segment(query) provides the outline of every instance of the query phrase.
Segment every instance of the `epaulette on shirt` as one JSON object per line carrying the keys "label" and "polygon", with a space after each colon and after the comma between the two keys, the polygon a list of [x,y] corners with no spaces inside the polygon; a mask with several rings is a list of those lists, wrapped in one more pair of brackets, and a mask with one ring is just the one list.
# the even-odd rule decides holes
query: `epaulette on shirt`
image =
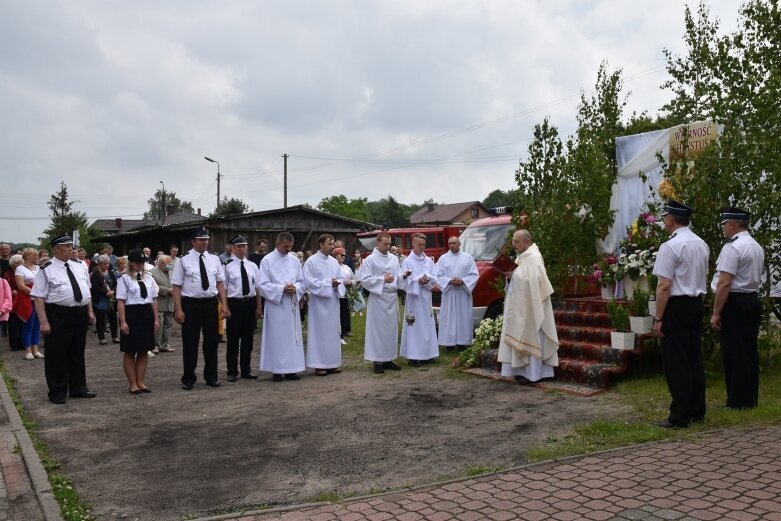
{"label": "epaulette on shirt", "polygon": [[39,267],[42,269],[45,269],[50,265],[52,264],[52,261],[47,261],[46,263]]}
{"label": "epaulette on shirt", "polygon": [[223,265],[226,265],[232,262],[233,259],[231,258],[229,259],[225,260],[227,261],[222,262]]}
{"label": "epaulette on shirt", "polygon": [[739,238],[738,236],[734,236],[734,237],[728,240],[727,242],[731,242],[730,243],[735,241]]}
{"label": "epaulette on shirt", "polygon": [[673,233],[667,240],[668,241],[676,237],[677,233],[677,232]]}

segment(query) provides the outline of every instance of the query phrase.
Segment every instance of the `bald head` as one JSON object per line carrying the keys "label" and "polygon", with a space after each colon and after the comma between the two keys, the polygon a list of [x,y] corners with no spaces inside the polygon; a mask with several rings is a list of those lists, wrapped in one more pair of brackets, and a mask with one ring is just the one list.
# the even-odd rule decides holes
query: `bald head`
{"label": "bald head", "polygon": [[529,231],[524,229],[521,229],[514,232],[513,236],[512,241],[513,246],[517,254],[523,253],[533,242],[532,237]]}

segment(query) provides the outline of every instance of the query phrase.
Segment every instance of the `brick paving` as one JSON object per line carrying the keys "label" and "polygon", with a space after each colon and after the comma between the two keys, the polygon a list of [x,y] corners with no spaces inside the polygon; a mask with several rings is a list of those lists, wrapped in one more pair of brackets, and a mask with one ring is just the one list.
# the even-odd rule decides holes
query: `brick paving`
{"label": "brick paving", "polygon": [[442,520],[466,521],[482,519],[495,520],[659,520],[781,520],[781,426],[746,429],[728,429],[704,434],[694,439],[657,443],[602,453],[547,462],[485,476],[337,503],[284,510],[218,516],[220,519],[233,518],[242,521],[283,521]]}

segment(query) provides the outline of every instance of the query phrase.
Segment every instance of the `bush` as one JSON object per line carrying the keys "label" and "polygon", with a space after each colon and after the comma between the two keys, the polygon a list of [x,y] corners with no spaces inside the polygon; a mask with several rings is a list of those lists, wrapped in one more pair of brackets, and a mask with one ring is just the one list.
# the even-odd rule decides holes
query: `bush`
{"label": "bush", "polygon": [[611,324],[614,330],[618,332],[627,332],[630,330],[629,311],[627,308],[616,303],[615,300],[612,300],[607,303],[607,309],[611,319]]}
{"label": "bush", "polygon": [[629,314],[632,316],[643,317],[649,315],[648,305],[649,299],[649,292],[643,290],[638,286],[636,286],[633,291],[632,299],[629,304]]}

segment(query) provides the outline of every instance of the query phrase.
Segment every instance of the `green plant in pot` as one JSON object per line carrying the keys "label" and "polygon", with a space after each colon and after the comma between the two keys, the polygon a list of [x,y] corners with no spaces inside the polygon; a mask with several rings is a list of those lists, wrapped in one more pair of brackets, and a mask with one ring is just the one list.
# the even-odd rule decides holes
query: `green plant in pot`
{"label": "green plant in pot", "polygon": [[635,286],[632,298],[629,304],[629,310],[630,330],[638,334],[647,334],[651,332],[653,328],[653,318],[649,312],[649,292],[643,290]]}
{"label": "green plant in pot", "polygon": [[634,349],[635,339],[635,332],[630,331],[630,324],[629,309],[625,306],[620,305],[614,300],[607,303],[607,309],[610,316],[612,326],[614,330],[611,334],[611,346],[615,349],[630,350]]}

